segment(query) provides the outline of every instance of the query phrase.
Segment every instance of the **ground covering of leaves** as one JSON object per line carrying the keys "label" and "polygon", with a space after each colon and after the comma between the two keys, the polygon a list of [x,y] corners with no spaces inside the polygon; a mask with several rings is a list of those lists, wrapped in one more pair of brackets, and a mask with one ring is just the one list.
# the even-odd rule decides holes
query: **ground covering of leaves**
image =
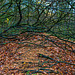
{"label": "ground covering of leaves", "polygon": [[[48,35],[50,34],[43,33],[38,33],[28,32],[21,34],[22,35],[15,37],[19,39],[20,40],[14,40],[12,39],[6,40],[2,43],[5,43],[5,45],[0,45],[0,75],[75,75],[75,52],[72,51],[72,49],[75,50],[75,44],[74,44],[60,40],[56,37]],[[64,49],[61,49],[62,48]]]}

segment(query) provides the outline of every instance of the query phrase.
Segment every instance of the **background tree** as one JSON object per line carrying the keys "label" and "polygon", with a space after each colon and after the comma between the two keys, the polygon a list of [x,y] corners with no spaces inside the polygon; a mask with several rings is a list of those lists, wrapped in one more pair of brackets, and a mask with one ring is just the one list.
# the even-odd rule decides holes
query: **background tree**
{"label": "background tree", "polygon": [[61,38],[62,37],[66,39],[69,39],[74,40],[75,38],[74,33],[75,35],[74,28],[74,22],[75,18],[74,15],[75,11],[74,13],[75,8],[74,6],[75,2],[72,0],[64,1],[56,0],[58,1],[52,0],[54,1],[50,0],[49,1],[47,0],[25,0],[27,1],[23,0],[13,0],[15,1],[11,0],[10,1],[8,0],[4,0],[6,1],[1,0],[0,5],[1,5],[0,8],[0,37],[4,38],[8,38],[8,36],[12,35],[16,35],[21,33],[24,32],[29,31],[27,32],[31,31],[30,32],[32,31],[37,32],[46,32],[51,34],[55,36],[55,35]]}

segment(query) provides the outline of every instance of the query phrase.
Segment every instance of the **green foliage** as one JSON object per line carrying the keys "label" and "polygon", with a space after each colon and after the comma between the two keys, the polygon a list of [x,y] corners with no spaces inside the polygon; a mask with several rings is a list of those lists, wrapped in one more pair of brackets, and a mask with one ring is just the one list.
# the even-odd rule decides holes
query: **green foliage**
{"label": "green foliage", "polygon": [[29,74],[30,71],[27,71],[26,74]]}

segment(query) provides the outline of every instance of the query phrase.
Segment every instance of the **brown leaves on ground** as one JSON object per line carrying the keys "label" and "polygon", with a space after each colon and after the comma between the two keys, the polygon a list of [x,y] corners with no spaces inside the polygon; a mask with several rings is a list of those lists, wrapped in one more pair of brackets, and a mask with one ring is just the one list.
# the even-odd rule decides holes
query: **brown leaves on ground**
{"label": "brown leaves on ground", "polygon": [[[69,42],[66,42],[59,39],[56,37],[48,35],[50,34],[42,33],[37,33],[29,32],[31,33],[25,32],[27,33],[21,34],[22,35],[15,37],[20,39],[20,41],[16,40],[14,42],[12,38],[12,40],[6,40],[3,42],[11,42],[4,45],[1,45],[0,48],[0,75],[27,75],[28,70],[31,75],[34,75],[31,73],[35,71],[33,70],[37,70],[40,69],[36,75],[75,75],[75,54],[75,53],[71,51],[74,50],[75,50],[75,45]],[[40,57],[38,57],[38,53],[42,54],[51,58],[55,60],[54,61],[46,58]],[[55,61],[62,61],[68,62],[66,63],[60,63],[55,64],[56,63]],[[47,70],[43,70],[39,68],[51,69],[49,71]],[[54,71],[53,73],[49,73],[50,71]],[[58,74],[54,73],[58,71],[59,72]],[[67,64],[70,63],[72,64]],[[54,63],[55,65],[53,65]],[[72,65],[73,63],[74,65]]]}

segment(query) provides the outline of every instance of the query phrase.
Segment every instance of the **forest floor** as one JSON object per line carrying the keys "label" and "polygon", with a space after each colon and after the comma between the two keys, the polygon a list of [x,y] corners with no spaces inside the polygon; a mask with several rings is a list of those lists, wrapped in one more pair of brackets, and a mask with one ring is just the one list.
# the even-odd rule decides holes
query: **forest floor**
{"label": "forest floor", "polygon": [[43,33],[39,33],[27,32],[25,33],[19,35],[21,36],[16,36],[16,38],[20,39],[18,40],[14,40],[12,39],[6,40],[2,43],[5,43],[5,45],[0,45],[0,75],[75,75],[75,51],[72,50],[75,50],[75,44],[61,40],[54,36],[50,36],[49,34]]}

